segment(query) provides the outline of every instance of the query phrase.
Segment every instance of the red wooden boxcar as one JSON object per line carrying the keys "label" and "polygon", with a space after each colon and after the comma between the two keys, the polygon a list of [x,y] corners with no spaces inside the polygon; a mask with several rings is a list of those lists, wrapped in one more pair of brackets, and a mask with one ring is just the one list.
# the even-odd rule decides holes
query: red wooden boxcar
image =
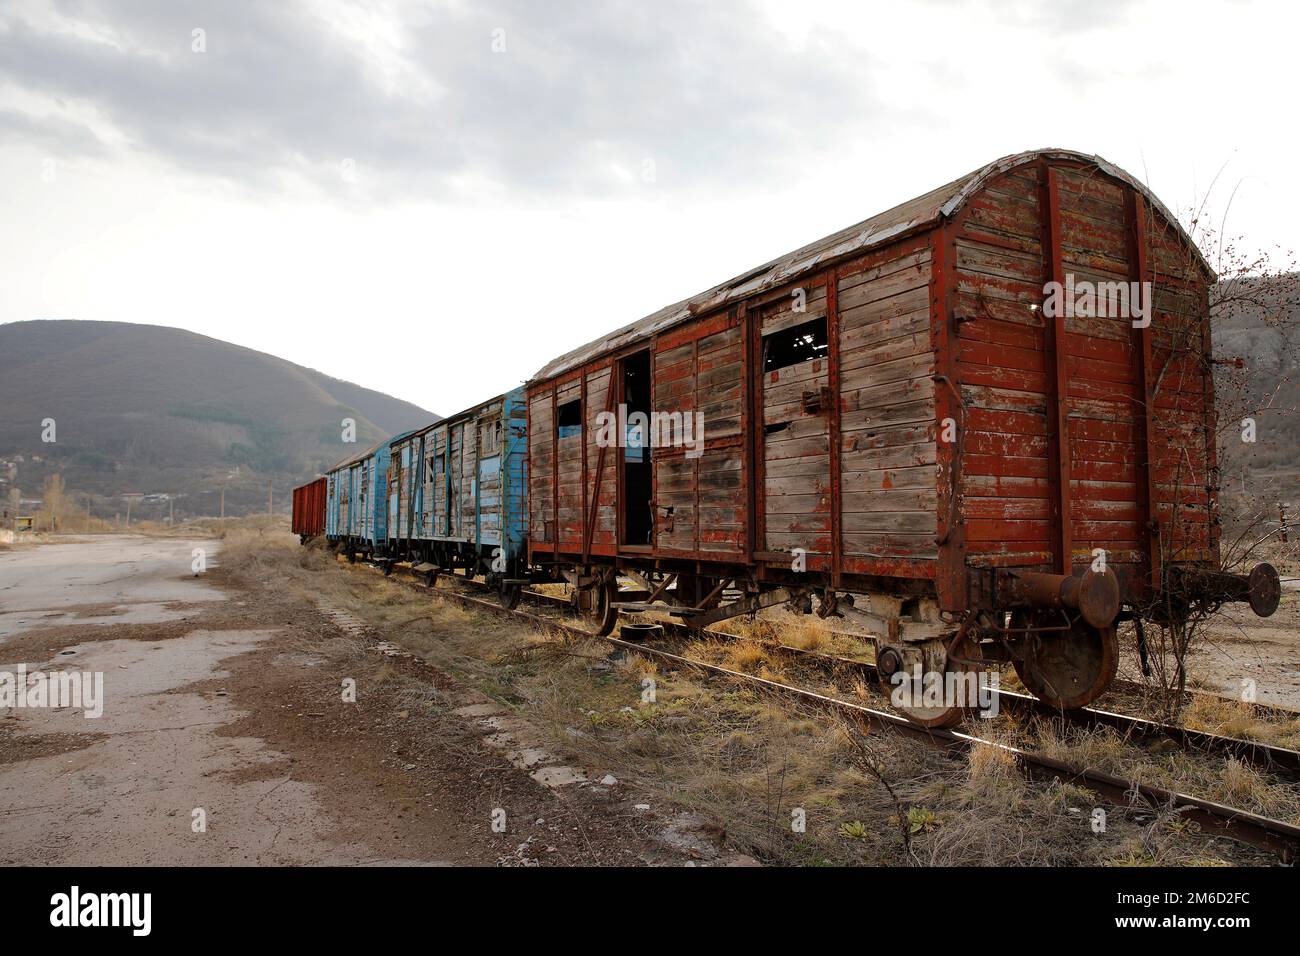
{"label": "red wooden boxcar", "polygon": [[292,512],[291,524],[293,533],[298,534],[302,540],[321,535],[325,533],[326,499],[326,478],[322,477],[307,484],[293,489]]}
{"label": "red wooden boxcar", "polygon": [[[961,669],[977,661],[1012,660],[1038,696],[1064,707],[1080,706],[1101,693],[1115,672],[1117,619],[1170,616],[1192,597],[1241,598],[1266,611],[1277,578],[1217,575],[1214,420],[1207,293],[1213,274],[1173,216],[1140,182],[1099,158],[1059,149],[1008,156],[925,195],[647,317],[549,363],[528,383],[531,559],[575,583],[576,600],[610,630],[618,613],[665,599],[690,623],[700,625],[781,602],[860,620],[879,636],[880,670]],[[649,431],[623,425],[619,413],[652,415]],[[944,706],[917,718],[943,724],[960,715]],[[616,574],[636,579],[643,593],[617,592]],[[700,415],[705,435],[685,433]]]}

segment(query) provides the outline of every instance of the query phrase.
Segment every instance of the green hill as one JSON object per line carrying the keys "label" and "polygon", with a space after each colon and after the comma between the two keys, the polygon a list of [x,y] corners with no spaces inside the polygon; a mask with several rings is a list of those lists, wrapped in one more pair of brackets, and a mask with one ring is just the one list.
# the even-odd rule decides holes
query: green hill
{"label": "green hill", "polygon": [[[0,500],[16,485],[27,498],[39,497],[44,476],[59,471],[71,492],[90,495],[96,512],[109,515],[121,509],[123,492],[179,495],[175,505],[182,514],[216,514],[223,485],[227,515],[266,509],[268,483],[275,489],[276,511],[287,505],[289,490],[345,456],[390,434],[434,421],[438,416],[417,406],[254,350],[175,328],[114,322],[28,321],[0,325],[0,482]],[[356,444],[343,443],[341,420],[356,419]],[[55,419],[55,442],[42,442],[42,420]],[[167,504],[154,501],[151,509],[166,514]]]}

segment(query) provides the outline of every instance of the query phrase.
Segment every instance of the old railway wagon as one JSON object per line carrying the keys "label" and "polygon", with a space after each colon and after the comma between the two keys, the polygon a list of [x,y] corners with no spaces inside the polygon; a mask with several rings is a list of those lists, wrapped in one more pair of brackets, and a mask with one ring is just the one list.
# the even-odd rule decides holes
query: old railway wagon
{"label": "old railway wagon", "polygon": [[326,513],[326,536],[329,541],[347,554],[350,561],[360,554],[370,556],[382,554],[387,546],[387,511],[385,491],[388,471],[389,439],[382,442],[342,461],[327,472]]}
{"label": "old railway wagon", "polygon": [[[1207,293],[1214,276],[1176,220],[1141,183],[1100,159],[1057,149],[1013,155],[550,361],[527,385],[530,560],[575,584],[575,599],[608,632],[619,612],[666,600],[690,624],[701,625],[777,603],[856,619],[880,636],[880,671],[956,671],[1010,659],[1035,695],[1060,707],[1079,707],[1102,693],[1116,671],[1118,618],[1175,620],[1192,600],[1249,600],[1260,614],[1277,606],[1277,574],[1264,564],[1245,577],[1218,574],[1213,401]],[[960,718],[960,707],[915,707],[913,717],[936,726]],[[618,592],[619,574],[637,581],[639,601]],[[702,420],[703,438],[686,430]]]}
{"label": "old railway wagon", "polygon": [[301,543],[325,533],[325,522],[328,479],[321,477],[305,485],[293,489],[291,520],[291,531],[299,535]]}
{"label": "old railway wagon", "polygon": [[522,387],[391,442],[388,478],[388,541],[386,571],[398,560],[410,560],[431,584],[440,570],[460,569],[470,576],[483,574],[489,584],[498,588],[503,602],[511,608],[517,603],[526,568],[526,485],[527,475],[526,416]]}

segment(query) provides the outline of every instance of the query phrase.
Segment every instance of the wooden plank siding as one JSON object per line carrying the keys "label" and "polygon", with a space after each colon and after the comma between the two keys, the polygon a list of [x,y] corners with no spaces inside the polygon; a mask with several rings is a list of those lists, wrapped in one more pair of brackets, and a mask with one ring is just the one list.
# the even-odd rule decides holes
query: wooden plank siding
{"label": "wooden plank siding", "polygon": [[1043,285],[1050,277],[1050,265],[1044,247],[1043,169],[1034,165],[994,179],[973,202],[955,240],[957,290],[954,317],[958,332],[960,391],[963,419],[958,507],[965,533],[966,563],[972,567],[1052,566],[1056,507],[1052,450],[1055,428],[1049,333],[1043,314]]}
{"label": "wooden plank siding", "polygon": [[904,558],[926,562],[936,558],[937,473],[936,464],[935,354],[931,344],[931,250],[927,247],[893,254],[868,267],[840,269],[837,286],[841,496],[842,548],[847,568],[871,569],[874,558]]}
{"label": "wooden plank siding", "polygon": [[[829,428],[826,408],[805,409],[803,395],[815,395],[829,388],[830,352],[826,357],[761,374],[762,488],[760,517],[767,551],[792,551],[796,548],[806,552],[809,569],[827,568],[832,549]],[[760,335],[766,337],[794,326],[826,317],[826,286],[808,284],[754,313]],[[796,308],[802,299],[803,310]]]}
{"label": "wooden plank siding", "polygon": [[[589,547],[592,553],[615,554],[618,529],[617,512],[618,448],[606,448],[603,457],[598,442],[599,425],[601,413],[616,410],[618,394],[616,387],[612,392],[614,364],[608,363],[602,367],[586,371],[586,407],[582,416],[587,430],[584,442],[586,461],[583,502],[583,513],[590,520],[591,528]],[[586,523],[581,526],[585,534]]]}
{"label": "wooden plank siding", "polygon": [[[1070,441],[1071,567],[1092,561],[1093,549],[1103,549],[1117,574],[1129,575],[1143,562],[1143,534],[1138,502],[1138,464],[1145,456],[1141,450],[1143,401],[1134,348],[1132,316],[1066,316],[1064,348],[1069,385],[1065,401]],[[1131,277],[1126,191],[1120,184],[1076,168],[1056,167],[1062,267],[1078,281],[1127,283]]]}
{"label": "wooden plank siding", "polygon": [[[1183,559],[1212,560],[1218,547],[1212,500],[1213,430],[1205,265],[1155,199],[1130,176],[1080,155],[1048,150],[989,167],[988,174],[899,208],[932,216],[914,228],[905,216],[876,244],[847,232],[746,276],[557,359],[527,386],[530,552],[535,556],[691,563],[763,577],[788,572],[790,549],[806,549],[809,567],[850,588],[870,577],[932,581],[944,610],[965,609],[973,583],[997,567],[1076,571],[1104,548],[1131,598],[1151,569],[1152,534]],[[697,458],[681,448],[652,448],[653,545],[649,549],[621,546],[620,453],[602,455],[596,440],[599,414],[618,405],[622,360],[649,349],[653,412],[704,415],[705,449]],[[1067,276],[1090,282],[1154,281],[1155,318],[1149,330],[1134,329],[1131,316],[1044,316],[1045,282]],[[763,339],[823,317],[828,331],[826,355],[765,372]],[[583,401],[581,434],[559,438],[556,410],[574,398]],[[955,440],[940,438],[950,418]]]}
{"label": "wooden plank siding", "polygon": [[1152,420],[1150,476],[1154,500],[1151,512],[1160,546],[1172,560],[1216,561],[1220,531],[1210,490],[1216,465],[1214,396],[1208,311],[1208,288],[1193,281],[1195,272],[1184,251],[1178,249],[1176,235],[1169,224],[1153,216],[1144,215],[1143,229],[1153,261],[1154,315],[1149,331]]}

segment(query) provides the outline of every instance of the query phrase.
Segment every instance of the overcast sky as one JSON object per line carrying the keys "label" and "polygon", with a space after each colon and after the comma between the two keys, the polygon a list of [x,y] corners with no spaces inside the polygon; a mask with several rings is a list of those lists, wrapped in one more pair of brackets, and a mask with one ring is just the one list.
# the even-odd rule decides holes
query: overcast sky
{"label": "overcast sky", "polygon": [[5,0],[0,7],[0,322],[35,318],[121,320],[178,326],[278,355],[449,414],[519,384],[557,354],[1012,152],[1055,145],[1101,155],[1146,181],[1172,209],[1200,203],[1221,168],[1207,207],[1234,232],[1260,247],[1296,248],[1294,74],[1297,3],[992,2],[604,2],[243,2],[239,0]]}

